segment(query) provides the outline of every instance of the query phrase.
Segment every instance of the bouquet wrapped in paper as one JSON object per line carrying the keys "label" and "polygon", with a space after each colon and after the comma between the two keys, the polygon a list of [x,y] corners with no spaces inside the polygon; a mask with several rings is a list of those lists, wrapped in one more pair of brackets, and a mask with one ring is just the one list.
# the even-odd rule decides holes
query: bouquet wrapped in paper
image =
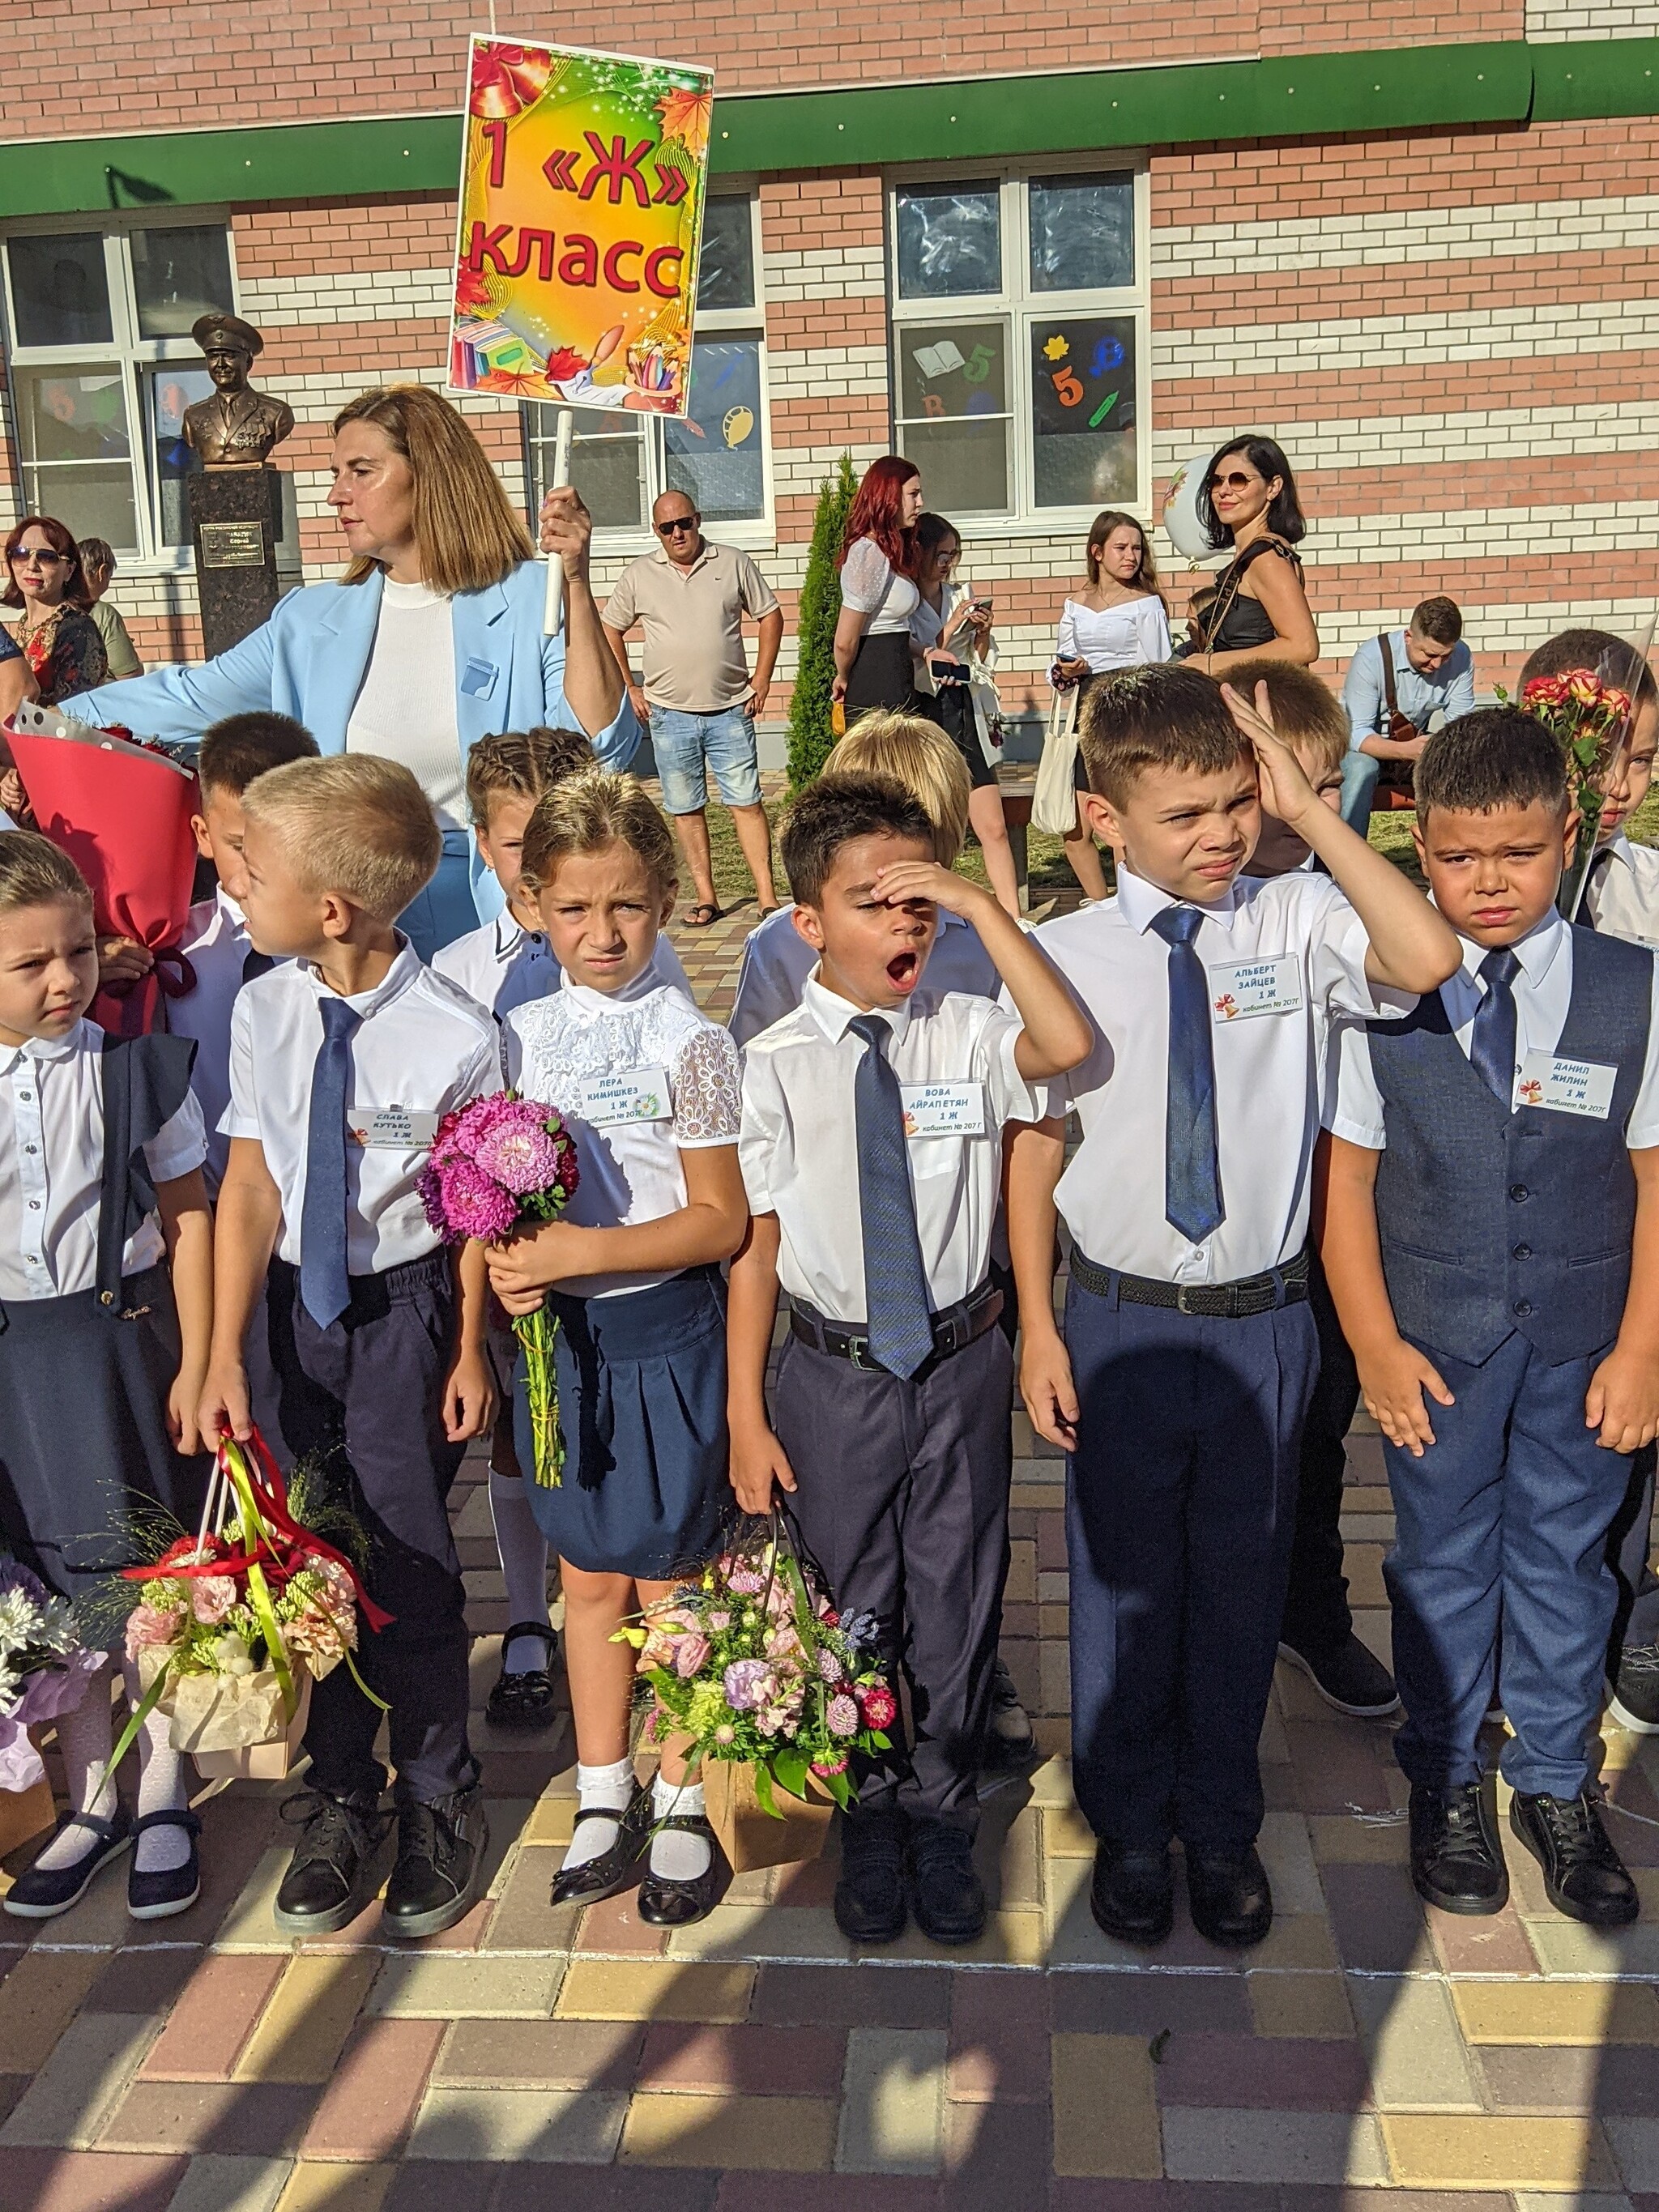
{"label": "bouquet wrapped in paper", "polygon": [[[556,1110],[507,1091],[474,1101],[446,1115],[439,1123],[419,1187],[428,1221],[447,1243],[502,1243],[517,1230],[557,1219],[578,1186],[579,1166],[575,1145]],[[544,1487],[560,1485],[563,1456],[558,1433],[554,1359],[556,1321],[543,1306],[532,1315],[514,1316],[512,1326],[526,1357],[526,1396],[532,1431],[534,1480]]]}
{"label": "bouquet wrapped in paper", "polygon": [[690,1738],[692,1765],[702,1782],[711,1823],[736,1871],[744,1871],[817,1855],[836,1805],[848,1806],[853,1796],[848,1772],[853,1753],[885,1751],[897,1703],[877,1660],[874,1616],[840,1616],[817,1587],[780,1514],[766,1527],[738,1540],[690,1581],[617,1632],[637,1650],[636,1671],[650,1686],[654,1706],[647,1730],[659,1743],[673,1735]]}
{"label": "bouquet wrapped in paper", "polygon": [[0,1559],[0,1791],[15,1793],[30,1790],[43,1781],[46,1769],[27,1731],[78,1707],[87,1692],[88,1682],[104,1663],[104,1653],[83,1647],[70,1603],[52,1593],[32,1571],[11,1559]]}

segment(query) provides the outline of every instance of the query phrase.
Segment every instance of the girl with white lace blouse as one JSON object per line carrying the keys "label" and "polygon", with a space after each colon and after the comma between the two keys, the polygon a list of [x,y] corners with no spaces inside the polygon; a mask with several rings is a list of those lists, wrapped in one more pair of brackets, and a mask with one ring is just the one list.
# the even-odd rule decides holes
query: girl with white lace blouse
{"label": "girl with white lace blouse", "polygon": [[[595,769],[557,785],[539,801],[524,834],[522,877],[563,974],[558,991],[512,1011],[505,1029],[510,1079],[521,1094],[558,1109],[576,1143],[580,1181],[562,1218],[489,1251],[491,1285],[510,1314],[547,1305],[555,1316],[558,1418],[566,1457],[560,1486],[527,1486],[532,1508],[562,1561],[567,1662],[577,1740],[579,1808],[552,1901],[589,1903],[625,1887],[651,1832],[650,1863],[638,1895],[641,1917],[655,1925],[683,1925],[705,1916],[717,1895],[714,1855],[700,1784],[686,1784],[683,1742],[665,1745],[653,1790],[635,1785],[629,1750],[634,1652],[611,1639],[623,1620],[671,1592],[678,1572],[710,1554],[729,1504],[722,1262],[737,1250],[748,1215],[737,1158],[742,1071],[735,1043],[653,967],[659,931],[672,908],[676,879],[670,830],[640,783]],[[525,1393],[519,1392],[520,1464],[532,1463]]]}

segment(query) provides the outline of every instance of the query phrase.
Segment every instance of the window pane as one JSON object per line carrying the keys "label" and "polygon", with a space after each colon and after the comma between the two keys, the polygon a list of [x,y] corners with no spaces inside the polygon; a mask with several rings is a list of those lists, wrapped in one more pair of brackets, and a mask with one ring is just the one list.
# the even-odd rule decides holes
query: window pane
{"label": "window pane", "polygon": [[139,544],[125,391],[119,372],[110,367],[63,369],[13,368],[25,496],[32,507],[60,519],[76,537],[105,536],[118,551],[135,552]]}
{"label": "window pane", "polygon": [[706,206],[696,306],[703,310],[751,308],[755,304],[755,292],[750,200],[744,195],[710,198]]}
{"label": "window pane", "polygon": [[1033,179],[1029,187],[1031,288],[1036,292],[1127,287],[1134,281],[1133,181],[1130,173]]}
{"label": "window pane", "polygon": [[213,309],[229,311],[234,308],[227,234],[222,225],[202,227],[171,227],[133,233],[131,248],[140,336],[149,338],[188,335],[196,319]]}
{"label": "window pane", "polygon": [[901,420],[957,418],[1000,415],[1006,411],[1008,325],[1004,320],[963,323],[945,322],[900,326],[896,333],[899,355]]}
{"label": "window pane", "polygon": [[[599,528],[640,529],[645,522],[645,459],[642,418],[637,414],[576,409],[570,476]],[[551,483],[556,450],[556,408],[534,402],[525,408],[532,517]]]}
{"label": "window pane", "polygon": [[207,371],[168,364],[146,375],[146,399],[157,505],[158,543],[167,546],[184,546],[191,542],[185,478],[199,468],[199,460],[183,439],[183,415],[186,407],[211,394],[213,387]]}
{"label": "window pane", "polygon": [[1030,323],[1036,503],[1042,507],[1121,501],[1136,497],[1135,376],[1135,324],[1130,317],[1095,318],[1062,316]]}
{"label": "window pane", "polygon": [[966,185],[950,190],[931,185],[901,189],[896,194],[898,294],[902,299],[927,299],[999,293],[1002,289],[999,185],[988,183]]}
{"label": "window pane", "polygon": [[1008,513],[1012,504],[1009,465],[1009,422],[1006,417],[909,423],[902,428],[902,451],[920,467],[929,509],[955,520],[978,514]]}
{"label": "window pane", "polygon": [[764,514],[763,449],[759,338],[754,337],[694,341],[690,386],[690,414],[684,420],[664,418],[667,488],[686,492],[708,522],[755,519]]}
{"label": "window pane", "polygon": [[11,238],[8,248],[18,345],[88,345],[110,343],[112,333],[102,236],[96,233]]}

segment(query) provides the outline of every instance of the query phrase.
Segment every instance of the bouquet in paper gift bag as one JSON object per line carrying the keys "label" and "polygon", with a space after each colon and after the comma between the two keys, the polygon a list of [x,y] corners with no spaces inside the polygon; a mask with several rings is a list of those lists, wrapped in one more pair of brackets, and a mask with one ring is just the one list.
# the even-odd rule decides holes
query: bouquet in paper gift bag
{"label": "bouquet in paper gift bag", "polygon": [[735,1871],[743,1872],[817,1856],[836,1805],[852,1802],[848,1771],[853,1753],[885,1751],[897,1703],[876,1661],[873,1616],[841,1618],[817,1588],[781,1514],[763,1532],[738,1538],[696,1577],[617,1632],[638,1650],[637,1670],[653,1693],[647,1732],[659,1743],[672,1735],[691,1738],[691,1759],[704,1787],[708,1818]]}
{"label": "bouquet in paper gift bag", "polygon": [[33,1572],[12,1559],[0,1559],[0,1792],[26,1792],[44,1783],[45,1767],[27,1731],[78,1707],[103,1662],[104,1653],[83,1647],[70,1603],[52,1593]]}

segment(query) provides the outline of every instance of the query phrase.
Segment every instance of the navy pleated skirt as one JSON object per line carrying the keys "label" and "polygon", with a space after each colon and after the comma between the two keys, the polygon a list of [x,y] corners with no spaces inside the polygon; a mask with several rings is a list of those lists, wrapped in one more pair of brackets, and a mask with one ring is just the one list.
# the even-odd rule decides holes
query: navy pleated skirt
{"label": "navy pleated skirt", "polygon": [[703,1562],[715,1547],[730,1508],[724,1284],[717,1267],[696,1268],[651,1289],[587,1301],[552,1294],[548,1304],[559,1321],[556,1352],[559,1423],[566,1455],[561,1487],[541,1487],[536,1481],[521,1355],[515,1376],[515,1441],[527,1497],[552,1549],[578,1569],[664,1580]]}
{"label": "navy pleated skirt", "polygon": [[165,1407],[179,1359],[179,1327],[168,1269],[161,1264],[123,1280],[120,1306],[105,1310],[94,1290],[51,1300],[8,1302],[0,1310],[0,1540],[51,1586],[69,1597],[124,1567],[154,1557],[153,1534],[137,1526],[161,1506],[193,1536],[198,1525],[210,1462],[206,1456],[181,1458],[168,1438]]}

